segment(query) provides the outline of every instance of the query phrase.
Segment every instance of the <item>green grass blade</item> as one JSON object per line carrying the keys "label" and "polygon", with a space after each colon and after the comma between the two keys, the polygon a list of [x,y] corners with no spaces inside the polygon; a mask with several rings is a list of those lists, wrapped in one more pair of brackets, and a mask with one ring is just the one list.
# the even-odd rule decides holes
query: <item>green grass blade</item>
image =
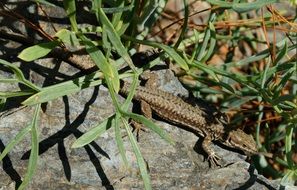
{"label": "green grass blade", "polygon": [[31,180],[37,167],[38,156],[39,148],[39,142],[38,138],[37,125],[39,116],[40,108],[41,107],[40,104],[37,104],[35,110],[31,127],[31,150],[28,167],[28,170],[25,176],[23,181],[19,187],[18,190],[20,190],[25,189],[28,184]]}
{"label": "green grass blade", "polygon": [[[269,49],[266,49],[254,55],[250,56],[235,63],[227,63],[228,68],[229,67],[233,67],[235,66],[237,67],[241,67],[253,62],[259,61],[269,56],[270,54],[270,53]],[[294,49],[295,47],[296,49],[296,45],[293,45],[289,46],[287,51],[290,51]],[[279,43],[276,45],[281,44],[283,43]]]}
{"label": "green grass blade", "polygon": [[18,82],[22,83],[27,86],[31,88],[36,91],[38,91],[41,89],[29,81],[25,78],[22,72],[19,68],[12,64],[2,59],[0,59],[0,64],[4,65],[6,67],[14,73],[18,81]]}
{"label": "green grass blade", "polygon": [[114,115],[106,119],[102,122],[98,123],[95,127],[91,129],[87,132],[81,136],[72,144],[71,148],[77,148],[82,147],[90,143],[96,139],[104,133],[110,128],[111,128],[112,124],[112,120],[114,119]]}
{"label": "green grass blade", "polygon": [[132,100],[136,90],[138,84],[139,84],[138,80],[138,76],[139,75],[135,74],[133,76],[133,81],[132,81],[130,90],[128,95],[125,101],[122,106],[122,109],[125,111],[127,111],[128,107]]}
{"label": "green grass blade", "polygon": [[174,48],[176,48],[177,49],[182,41],[186,33],[188,26],[189,10],[188,1],[184,0],[183,0],[184,8],[184,17],[183,21],[184,19],[182,26],[182,30],[180,35],[177,41],[174,46]]}
{"label": "green grass blade", "polygon": [[9,143],[2,152],[0,156],[0,161],[10,152],[13,147],[17,144],[24,138],[26,134],[28,134],[31,129],[32,125],[28,125],[28,126],[24,128],[16,135],[14,139],[9,142]]}
{"label": "green grass blade", "polygon": [[223,1],[219,0],[207,0],[207,2],[211,3],[209,4],[217,5],[223,8],[231,8],[232,6],[232,2]]}
{"label": "green grass blade", "polygon": [[31,91],[23,90],[23,91],[7,92],[1,92],[0,90],[0,97],[3,98],[3,97],[5,98],[9,98],[23,96],[27,96],[32,94],[36,92],[35,91]]}
{"label": "green grass blade", "polygon": [[291,68],[293,69],[290,69],[283,75],[281,80],[277,86],[275,87],[273,96],[274,98],[278,98],[280,95],[282,90],[285,86],[287,83],[288,82],[289,82],[292,77],[292,76],[295,72],[295,68]]}
{"label": "green grass blade", "polygon": [[119,122],[120,117],[118,113],[114,121],[115,131],[115,138],[119,151],[119,152],[124,163],[124,164],[127,168],[130,167],[129,164],[128,160],[126,156],[126,151],[124,145],[123,139],[122,138],[120,129]]}
{"label": "green grass blade", "polygon": [[95,45],[92,41],[83,35],[81,34],[79,34],[79,36],[85,45],[86,47],[86,51],[87,51],[94,62],[103,73],[104,75],[105,80],[108,80],[107,83],[109,82],[113,85],[108,87],[110,91],[112,89],[117,92],[119,91],[119,79],[118,72],[114,66],[109,62],[108,61],[103,54]]}
{"label": "green grass blade", "polygon": [[209,40],[211,36],[211,32],[210,28],[208,28],[205,33],[203,40],[202,45],[198,47],[198,51],[196,59],[197,60],[200,62],[202,61],[202,59],[205,55],[206,50],[208,43]]}
{"label": "green grass blade", "polygon": [[0,77],[0,83],[16,83],[20,81],[18,79],[10,78],[3,78],[1,79]]}
{"label": "green grass blade", "polygon": [[98,12],[101,7],[102,1],[100,0],[96,0],[98,1],[92,1],[92,6],[91,10],[95,15],[98,23],[100,23],[99,14],[99,12]]}
{"label": "green grass blade", "polygon": [[[203,63],[207,61],[211,56],[212,55],[216,45],[216,33],[215,28],[213,24],[214,23],[209,22],[209,31],[210,33],[209,46],[207,51],[203,58],[202,57],[201,62],[203,62]],[[214,19],[215,18],[211,19],[214,20]]]}
{"label": "green grass blade", "polygon": [[282,95],[278,97],[273,99],[272,101],[272,105],[280,105],[278,104],[282,103],[286,101],[290,101],[292,102],[296,99],[296,95],[290,94],[286,94],[288,95]]}
{"label": "green grass blade", "polygon": [[[112,24],[116,31],[118,32],[118,29],[119,31],[123,23],[122,18],[121,18],[123,14],[122,11],[118,11],[120,12],[114,12],[112,19]],[[121,9],[123,10],[125,3],[124,1],[120,1],[122,2],[118,2],[117,7],[116,6],[115,10],[121,10]],[[105,9],[104,11],[103,7],[102,9],[105,14],[107,13]],[[130,4],[129,7],[131,8],[133,7],[130,7]],[[107,9],[109,9],[108,7]]]}
{"label": "green grass blade", "polygon": [[235,11],[239,13],[247,12],[253,10],[259,9],[269,4],[274,3],[277,1],[275,0],[257,0],[257,1],[250,3],[233,3],[232,8]]}
{"label": "green grass blade", "polygon": [[159,48],[165,51],[180,67],[186,71],[190,70],[189,69],[187,62],[174,50],[174,48],[155,42],[143,40],[139,40],[132,37],[127,36],[123,36],[124,38],[133,42],[134,42],[150,46],[157,48]]}
{"label": "green grass blade", "polygon": [[58,31],[55,35],[57,37],[64,43],[68,44],[72,46],[80,46],[79,41],[76,36],[75,33],[66,29],[62,29]]}
{"label": "green grass blade", "polygon": [[111,80],[115,92],[119,92],[120,88],[120,83],[119,76],[116,63],[113,59],[108,59],[108,62],[110,66],[113,69],[111,69],[113,72],[112,76],[114,77]]}
{"label": "green grass blade", "polygon": [[[239,67],[242,66],[243,66],[249,63],[261,60],[269,56],[270,53],[268,49],[266,49],[262,51],[257,54],[251,56],[247,58],[241,60],[234,64],[235,65]],[[229,66],[233,66],[233,65],[229,65]]]}
{"label": "green grass blade", "polygon": [[148,22],[153,19],[155,17],[157,17],[157,8],[159,7],[162,7],[162,5],[160,6],[160,2],[162,4],[162,1],[145,1],[143,4],[142,13],[137,19],[136,17],[137,23],[137,27],[134,28],[138,31],[142,31],[141,35],[147,35],[148,30],[147,29],[150,25],[151,27],[151,23]]}
{"label": "green grass blade", "polygon": [[207,0],[210,4],[217,5],[223,8],[232,8],[233,10],[238,12],[241,13],[257,9],[261,8],[266,5],[276,2],[276,0],[260,0],[250,3],[244,3],[230,2],[218,0]]}
{"label": "green grass blade", "polygon": [[141,115],[136,114],[129,112],[123,112],[123,115],[133,119],[134,120],[145,125],[147,127],[159,135],[161,138],[174,145],[175,143],[172,139],[163,129],[158,126],[153,122],[145,117]]}
{"label": "green grass blade", "polygon": [[[102,8],[103,12],[107,14],[119,13],[127,11],[132,11],[133,7],[134,8],[133,4],[131,4],[127,6],[123,6],[108,8]],[[124,2],[123,0],[122,2]]]}
{"label": "green grass blade", "polygon": [[45,87],[39,92],[31,96],[23,102],[21,103],[24,105],[28,105],[28,106],[46,102],[56,99],[56,98],[71,94],[72,93],[78,92],[83,89],[86,88],[96,86],[102,84],[102,80],[97,78],[101,78],[103,77],[102,73],[98,72],[88,75],[84,76],[77,79],[75,79],[57,84],[51,86]]}
{"label": "green grass blade", "polygon": [[49,53],[52,52],[50,51],[61,43],[57,41],[50,41],[52,42],[41,43],[27,48],[22,51],[17,57],[25,61],[29,62],[40,58],[45,56]]}
{"label": "green grass blade", "polygon": [[239,99],[236,97],[229,98],[228,103],[228,109],[232,110],[233,109],[240,109],[242,105],[252,100],[257,98],[257,96],[244,96],[244,98]]}
{"label": "green grass blade", "polygon": [[280,62],[279,61],[283,58],[285,58],[283,57],[287,54],[288,50],[288,46],[286,40],[285,43],[280,49],[279,53],[278,53],[276,58],[275,61],[276,64]]}
{"label": "green grass blade", "polygon": [[162,44],[154,43],[156,46],[157,47],[165,51],[176,63],[177,64],[183,69],[186,71],[190,70],[189,69],[187,62],[172,48],[168,46]]}
{"label": "green grass blade", "polygon": [[264,73],[267,77],[268,78],[272,77],[276,74],[275,73],[284,71],[293,72],[295,68],[294,68],[296,64],[294,63],[287,63],[285,64],[279,64],[275,66],[271,67],[267,69],[267,72],[262,72],[258,75],[253,76],[253,81],[257,81],[259,78],[263,78]]}
{"label": "green grass blade", "polygon": [[88,26],[84,27],[80,27],[78,30],[79,32],[84,34],[89,33],[101,33],[102,31],[102,27],[98,26]]}
{"label": "green grass blade", "polygon": [[286,175],[282,178],[280,183],[282,184],[280,185],[286,186],[291,185],[289,186],[293,186],[297,179],[297,173],[296,169],[294,170],[290,170],[286,171]]}
{"label": "green grass blade", "polygon": [[78,30],[78,28],[76,20],[76,9],[75,0],[63,0],[63,2],[64,8],[67,13],[67,15],[70,21],[72,30],[74,30],[76,33]]}
{"label": "green grass blade", "polygon": [[140,171],[144,184],[144,186],[146,190],[150,190],[152,189],[150,181],[150,177],[147,170],[147,166],[143,158],[136,140],[132,133],[129,125],[126,119],[123,118],[121,119],[123,123],[129,139],[132,146],[133,151],[136,157],[138,166],[139,166]]}
{"label": "green grass blade", "polygon": [[296,128],[295,124],[290,124],[290,125],[286,127],[285,145],[285,148],[286,156],[289,168],[292,169],[294,164],[292,163],[294,163],[292,159],[292,140],[294,128],[295,126]]}
{"label": "green grass blade", "polygon": [[[133,26],[136,26],[136,20],[133,16],[137,10],[134,7],[138,6],[136,4],[138,3],[134,2],[137,0],[132,0],[128,3],[130,3],[129,7],[131,7],[131,9],[132,10],[128,11],[121,12],[121,16],[118,22],[116,20],[118,14],[116,14],[112,21],[113,25],[117,32],[119,36],[121,36],[125,33],[128,33],[126,32],[128,28],[135,28],[133,29],[137,28]],[[130,55],[132,55],[131,50],[135,51],[135,49],[131,49],[129,52]],[[130,44],[131,43],[126,43],[126,47],[128,47]],[[107,14],[104,9],[106,8],[102,8],[103,11]],[[121,8],[123,7],[119,7],[119,11]]]}
{"label": "green grass blade", "polygon": [[7,99],[5,98],[0,98],[0,110],[1,112],[4,107],[6,103]]}
{"label": "green grass blade", "polygon": [[112,44],[118,53],[125,61],[130,67],[130,68],[136,72],[136,69],[126,49],[122,43],[120,37],[117,33],[112,24],[107,17],[101,8],[99,10],[100,19],[102,23],[106,28],[106,31],[109,39]]}
{"label": "green grass blade", "polygon": [[[199,81],[203,82],[209,86],[219,86],[224,88],[231,92],[233,94],[235,94],[235,91],[232,86],[227,83],[219,81],[219,82],[213,80],[208,78],[203,77],[200,77],[196,79],[200,79]],[[208,72],[210,72],[209,70]]]}

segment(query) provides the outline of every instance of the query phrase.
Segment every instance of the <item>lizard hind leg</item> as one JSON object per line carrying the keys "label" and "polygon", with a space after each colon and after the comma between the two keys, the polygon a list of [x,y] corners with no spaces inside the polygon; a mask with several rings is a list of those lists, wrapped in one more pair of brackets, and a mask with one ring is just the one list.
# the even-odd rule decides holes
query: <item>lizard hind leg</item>
{"label": "lizard hind leg", "polygon": [[[152,119],[152,110],[149,104],[146,102],[142,100],[140,102],[141,112],[146,118],[151,119]],[[139,139],[139,135],[140,131],[146,131],[144,126],[142,126],[144,125],[133,120],[129,123],[133,126],[134,130],[132,131],[135,131],[137,136],[137,139]]]}
{"label": "lizard hind leg", "polygon": [[131,118],[130,124],[133,128],[133,131],[131,132],[136,132],[136,137],[138,142],[139,141],[139,137],[140,131],[144,131],[144,132],[146,131],[143,126],[144,125],[140,123],[132,119]]}
{"label": "lizard hind leg", "polygon": [[205,152],[207,153],[208,157],[209,158],[207,158],[210,163],[211,168],[213,166],[219,166],[221,167],[220,159],[221,159],[215,152],[211,147],[212,141],[211,136],[209,135],[207,135],[204,139],[202,143],[202,147]]}

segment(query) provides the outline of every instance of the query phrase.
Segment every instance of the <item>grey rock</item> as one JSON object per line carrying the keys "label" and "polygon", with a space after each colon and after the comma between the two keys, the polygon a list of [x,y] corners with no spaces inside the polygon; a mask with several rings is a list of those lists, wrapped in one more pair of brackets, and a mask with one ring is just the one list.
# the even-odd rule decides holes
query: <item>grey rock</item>
{"label": "grey rock", "polygon": [[[114,113],[114,109],[108,91],[103,85],[98,88],[89,88],[63,98],[59,98],[47,103],[45,107],[45,112],[40,113],[40,118],[38,127],[40,152],[37,169],[33,179],[30,183],[28,189],[85,189],[89,190],[100,189],[143,189],[143,183],[139,173],[135,157],[124,130],[122,132],[128,159],[131,167],[127,169],[122,161],[115,141],[113,127],[94,142],[82,148],[72,149],[71,146],[78,137]],[[245,156],[222,148],[216,144],[214,148],[223,159],[224,168],[209,168],[209,164],[201,153],[199,137],[189,132],[161,121],[154,121],[159,125],[163,127],[165,131],[169,133],[176,142],[174,146],[167,143],[154,133],[150,131],[141,133],[138,143],[149,170],[153,189],[280,189],[279,181],[271,181],[258,174],[254,167],[245,161]],[[0,169],[0,190],[10,190],[19,185],[27,170],[31,136],[27,135],[25,139],[15,146],[9,154],[3,160]],[[24,69],[25,76],[39,86],[47,86],[71,76],[78,71],[65,64],[49,58],[31,64],[12,61]],[[27,107],[20,109],[11,106],[7,111],[0,113],[0,150],[3,150],[19,131],[30,123],[33,115],[34,107]],[[161,88],[172,93],[187,96],[187,92],[173,76],[170,71],[160,70],[159,75]],[[52,15],[58,15],[52,20],[56,28],[64,28],[67,20],[62,9],[58,7],[54,9],[45,6],[46,11]],[[1,44],[1,50],[0,55],[2,59],[14,59],[16,55],[15,51],[21,45],[10,41],[10,43]],[[14,32],[17,28],[26,34],[26,31],[20,23],[9,24],[10,20],[0,19],[3,26],[10,26]],[[19,84],[9,85],[0,83],[0,91],[5,91],[22,88]],[[31,18],[35,9],[28,5],[27,1],[19,1],[30,10]],[[42,21],[44,29],[49,32],[53,29]],[[11,77],[5,72],[0,72],[1,77]],[[17,12],[26,11],[24,7],[17,7]],[[84,20],[89,20],[89,18],[79,19]]]}
{"label": "grey rock", "polygon": [[[127,137],[124,137],[126,152],[131,167],[126,169],[121,159],[114,138],[114,132],[112,128],[90,145],[83,148],[72,149],[71,145],[78,137],[101,121],[114,113],[114,109],[107,90],[103,85],[98,88],[90,88],[69,96],[63,100],[62,97],[47,104],[46,112],[41,113],[39,122],[40,154],[37,171],[28,189],[143,189],[143,184],[140,176],[135,157]],[[176,141],[176,145],[170,145],[151,131],[141,132],[139,140],[139,146],[149,168],[153,189],[279,189],[278,182],[272,182],[259,175],[252,165],[244,161],[245,157],[241,154],[223,149],[215,144],[215,149],[222,158],[225,167],[219,168],[210,168],[208,163],[199,151],[199,137],[189,132],[161,121],[155,121],[158,125],[163,127],[172,137]],[[30,149],[30,140],[29,135],[10,152],[8,157],[3,162],[6,167],[0,168],[0,188],[5,189],[12,189],[15,180],[11,179],[13,173],[24,177],[28,163],[28,159],[23,159]],[[23,128],[29,124],[33,114],[33,107],[27,107],[18,111],[2,116],[0,126],[0,136],[3,147]],[[171,92],[182,91],[187,92],[180,85],[169,71],[160,71],[159,74],[171,78],[171,80],[160,79],[161,85],[165,88],[171,89]],[[124,129],[121,134],[125,136]],[[10,167],[6,166],[11,162]]]}

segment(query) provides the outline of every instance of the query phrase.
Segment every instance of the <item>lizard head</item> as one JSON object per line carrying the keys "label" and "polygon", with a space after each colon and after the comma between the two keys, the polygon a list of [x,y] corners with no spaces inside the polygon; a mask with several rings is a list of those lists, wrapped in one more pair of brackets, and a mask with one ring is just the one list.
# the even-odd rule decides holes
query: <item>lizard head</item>
{"label": "lizard head", "polygon": [[245,152],[245,154],[250,155],[257,154],[257,152],[258,152],[256,143],[254,140],[253,136],[251,135],[246,134],[246,133],[239,129],[235,129],[237,130],[231,130],[228,134],[228,136],[224,144],[225,144],[228,146],[239,149]]}

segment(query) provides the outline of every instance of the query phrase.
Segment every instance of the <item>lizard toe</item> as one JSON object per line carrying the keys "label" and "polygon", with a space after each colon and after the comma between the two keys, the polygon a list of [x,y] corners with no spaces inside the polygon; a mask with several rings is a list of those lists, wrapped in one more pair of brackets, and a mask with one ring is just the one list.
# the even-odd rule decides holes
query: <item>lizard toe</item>
{"label": "lizard toe", "polygon": [[146,132],[145,128],[142,124],[137,122],[133,120],[131,120],[130,124],[133,128],[133,131],[131,132],[136,132],[136,137],[138,141],[139,139],[139,135],[141,131]]}
{"label": "lizard toe", "polygon": [[209,163],[210,161],[211,167],[213,166],[217,166],[221,167],[222,166],[220,162],[221,158],[217,155],[214,153],[210,155],[209,154],[208,159]]}

